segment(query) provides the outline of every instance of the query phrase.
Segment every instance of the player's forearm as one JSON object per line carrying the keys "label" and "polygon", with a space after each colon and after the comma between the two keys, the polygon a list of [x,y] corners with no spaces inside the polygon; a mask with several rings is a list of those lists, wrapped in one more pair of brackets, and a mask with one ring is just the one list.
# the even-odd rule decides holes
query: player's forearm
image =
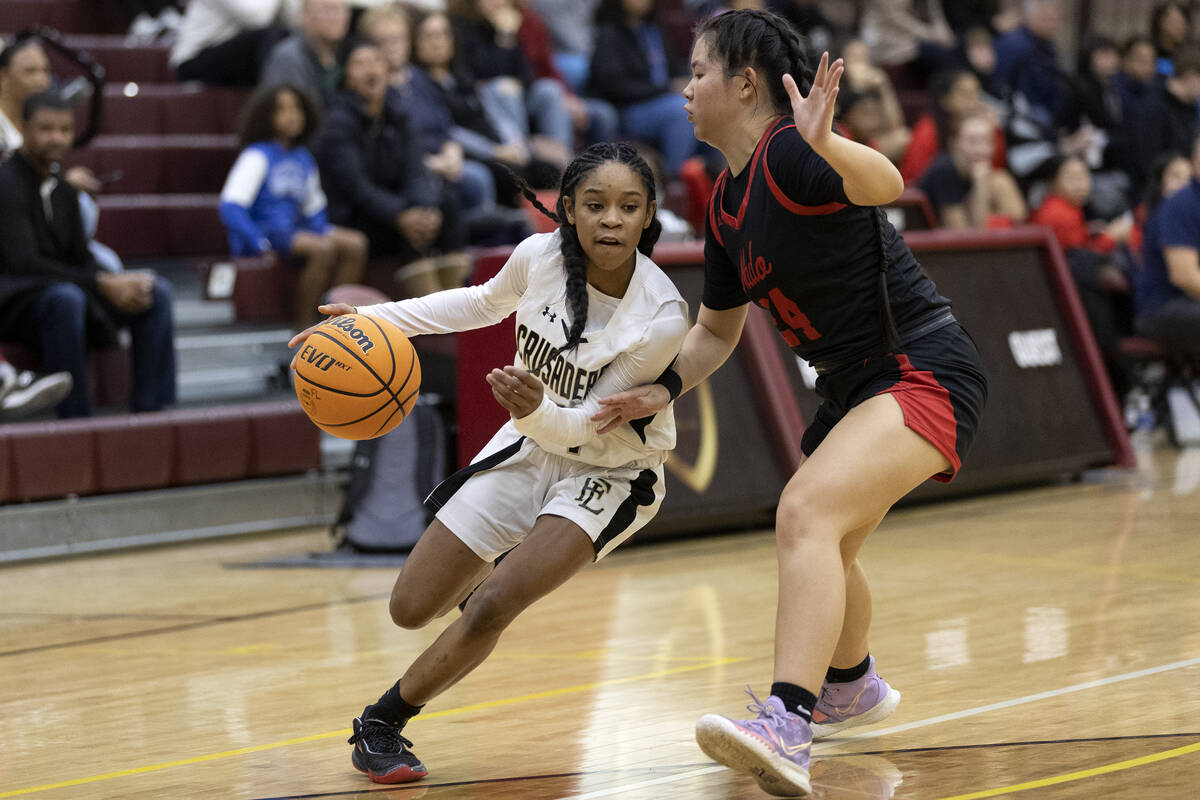
{"label": "player's forearm", "polygon": [[730,340],[719,335],[701,323],[697,323],[688,332],[674,367],[682,382],[682,392],[686,392],[702,382],[725,362],[736,346],[738,338]]}
{"label": "player's forearm", "polygon": [[900,195],[904,188],[903,179],[898,169],[881,153],[869,147],[833,134],[816,151],[842,178],[846,196],[854,205],[867,206],[885,205],[892,202]]}

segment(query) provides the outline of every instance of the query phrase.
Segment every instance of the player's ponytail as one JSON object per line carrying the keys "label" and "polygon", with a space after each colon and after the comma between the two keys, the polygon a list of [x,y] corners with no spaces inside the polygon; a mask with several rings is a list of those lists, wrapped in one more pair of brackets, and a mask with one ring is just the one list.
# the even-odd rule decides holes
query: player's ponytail
{"label": "player's ponytail", "polygon": [[[632,146],[624,143],[601,142],[590,146],[577,155],[564,171],[555,210],[551,211],[542,204],[529,184],[518,176],[512,175],[522,194],[543,214],[558,224],[561,241],[560,249],[564,262],[566,298],[571,320],[566,343],[548,353],[543,364],[579,344],[586,324],[588,309],[587,278],[587,260],[575,226],[569,222],[565,209],[564,197],[573,197],[579,182],[602,164],[612,161],[626,165],[642,179],[646,190],[648,203],[657,201],[654,177],[649,165]],[[650,256],[662,232],[662,226],[656,214],[650,224],[642,233],[637,247],[645,256]]]}
{"label": "player's ponytail", "polygon": [[707,19],[697,25],[694,38],[706,40],[710,57],[723,65],[725,77],[732,77],[749,66],[761,75],[775,112],[785,114],[790,113],[791,103],[781,79],[784,74],[791,74],[803,94],[811,89],[812,76],[805,40],[785,19],[771,12],[748,9],[727,12]]}

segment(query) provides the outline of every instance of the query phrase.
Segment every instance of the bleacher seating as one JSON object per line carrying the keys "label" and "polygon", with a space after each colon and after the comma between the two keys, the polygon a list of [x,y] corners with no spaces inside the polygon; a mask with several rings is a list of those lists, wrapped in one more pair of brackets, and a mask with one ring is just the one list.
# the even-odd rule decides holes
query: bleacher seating
{"label": "bleacher seating", "polygon": [[0,502],[23,501],[135,489],[161,488],[272,476],[315,469],[321,465],[320,435],[294,400],[229,405],[204,409],[186,409],[111,417],[0,425]]}

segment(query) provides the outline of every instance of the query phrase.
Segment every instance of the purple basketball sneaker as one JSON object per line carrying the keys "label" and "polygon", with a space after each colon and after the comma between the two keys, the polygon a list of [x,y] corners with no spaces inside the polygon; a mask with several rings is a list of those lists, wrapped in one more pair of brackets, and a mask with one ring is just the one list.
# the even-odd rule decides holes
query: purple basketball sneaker
{"label": "purple basketball sneaker", "polygon": [[824,683],[814,711],[812,729],[814,740],[830,736],[848,728],[872,724],[883,720],[895,710],[901,699],[900,692],[892,688],[876,673],[874,657],[870,657],[867,674],[857,680],[846,683]]}
{"label": "purple basketball sneaker", "polygon": [[747,708],[758,717],[748,720],[734,720],[714,714],[705,715],[696,724],[696,739],[703,752],[719,763],[736,771],[751,774],[765,792],[775,796],[809,798],[811,793],[808,771],[812,736],[808,723],[797,715],[787,712],[779,697],[771,696],[762,704],[748,687],[747,692],[753,701]]}

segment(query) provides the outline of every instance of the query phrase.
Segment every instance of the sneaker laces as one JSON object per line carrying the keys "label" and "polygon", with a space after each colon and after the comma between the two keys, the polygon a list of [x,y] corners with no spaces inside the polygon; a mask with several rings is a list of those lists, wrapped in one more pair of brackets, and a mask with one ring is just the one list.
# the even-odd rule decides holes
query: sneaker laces
{"label": "sneaker laces", "polygon": [[401,734],[401,727],[373,719],[363,721],[359,730],[349,738],[348,743],[354,744],[362,740],[371,751],[379,753],[398,753],[413,746],[413,743]]}
{"label": "sneaker laces", "polygon": [[753,702],[748,705],[747,709],[758,717],[774,725],[779,726],[786,725],[789,721],[787,716],[790,716],[786,710],[781,713],[769,704],[760,701],[748,685],[744,691],[749,695]]}

